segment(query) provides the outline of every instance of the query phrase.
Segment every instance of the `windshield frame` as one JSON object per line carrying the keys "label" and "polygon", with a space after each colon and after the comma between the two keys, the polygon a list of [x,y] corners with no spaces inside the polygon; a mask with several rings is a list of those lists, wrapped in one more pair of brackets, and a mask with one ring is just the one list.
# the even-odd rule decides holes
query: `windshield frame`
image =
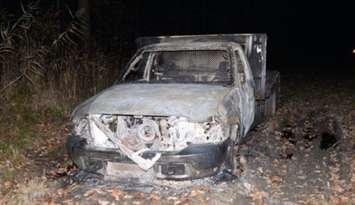
{"label": "windshield frame", "polygon": [[[192,84],[212,84],[230,86],[234,86],[236,79],[236,75],[234,67],[234,56],[232,47],[210,46],[205,46],[201,47],[175,47],[161,48],[151,47],[153,48],[140,49],[132,58],[127,65],[126,70],[120,81],[131,83],[169,83],[165,81],[160,82],[158,81],[150,81],[150,75],[152,67],[153,59],[154,55],[158,52],[163,52],[184,51],[222,51],[227,53],[229,57],[230,61],[229,65],[230,69],[230,73],[232,81],[227,84],[208,82],[189,82]],[[132,81],[126,81],[125,79],[129,73],[133,71],[134,67],[137,62],[137,59],[142,59],[144,54],[145,53],[149,53],[148,58],[146,64],[144,68],[144,74],[140,80]]]}

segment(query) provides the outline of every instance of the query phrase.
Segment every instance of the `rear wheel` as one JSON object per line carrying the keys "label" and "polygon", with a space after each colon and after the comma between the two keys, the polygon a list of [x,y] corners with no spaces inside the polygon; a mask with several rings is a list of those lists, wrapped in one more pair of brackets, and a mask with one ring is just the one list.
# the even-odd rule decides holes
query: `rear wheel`
{"label": "rear wheel", "polygon": [[275,91],[274,91],[270,97],[270,102],[269,107],[268,109],[270,110],[269,113],[270,111],[269,115],[272,116],[276,113],[277,96],[277,95]]}
{"label": "rear wheel", "polygon": [[272,70],[269,74],[269,81],[266,83],[268,84],[266,94],[267,95],[265,101],[265,113],[264,111],[266,118],[273,116],[274,115],[275,115],[278,103],[279,103],[280,85],[280,78],[278,72],[272,72]]}

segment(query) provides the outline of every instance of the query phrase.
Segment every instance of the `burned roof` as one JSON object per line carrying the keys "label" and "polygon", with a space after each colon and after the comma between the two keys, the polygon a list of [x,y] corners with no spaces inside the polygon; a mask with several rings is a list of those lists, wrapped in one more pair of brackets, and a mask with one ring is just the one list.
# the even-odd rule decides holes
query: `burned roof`
{"label": "burned roof", "polygon": [[230,42],[210,41],[212,42],[171,42],[155,43],[144,46],[140,48],[140,50],[153,51],[165,51],[186,50],[221,50],[241,48],[241,47],[238,43]]}
{"label": "burned roof", "polygon": [[263,41],[267,38],[265,34],[213,34],[211,35],[195,35],[173,36],[169,36],[147,37],[143,37],[136,39],[136,43],[139,49],[140,48],[149,45],[160,43],[197,43],[218,42],[233,42],[239,44],[243,47],[249,49],[252,44],[253,41],[257,41],[259,40]]}

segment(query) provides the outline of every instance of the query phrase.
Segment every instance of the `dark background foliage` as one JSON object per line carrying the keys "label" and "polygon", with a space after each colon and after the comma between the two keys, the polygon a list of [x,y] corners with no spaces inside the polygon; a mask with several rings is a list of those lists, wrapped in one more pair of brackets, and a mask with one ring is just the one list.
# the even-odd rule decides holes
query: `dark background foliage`
{"label": "dark background foliage", "polygon": [[[327,73],[331,78],[338,79],[353,77],[355,58],[355,29],[352,25],[352,3],[321,1],[266,1],[248,0],[240,1],[184,0],[176,1],[104,0],[100,1],[88,0],[60,0],[52,1],[48,0],[34,1],[26,0],[20,1],[0,0],[1,13],[0,18],[1,30],[0,47],[0,92],[1,100],[8,100],[17,89],[27,89],[31,91],[26,93],[42,93],[43,89],[56,96],[57,100],[72,104],[112,84],[124,70],[125,65],[136,49],[134,41],[139,36],[230,33],[268,33],[268,67],[286,73],[296,70],[309,71],[315,75]],[[88,4],[88,12],[83,13],[80,9],[84,4]],[[310,75],[307,71],[304,75]]]}
{"label": "dark background foliage", "polygon": [[[351,3],[340,2],[336,4],[329,1],[268,1],[246,0],[242,1],[182,0],[176,1],[104,0],[100,1],[88,0],[71,1],[67,0],[58,0],[54,1],[44,0],[38,1],[34,10],[28,8],[34,1],[25,0],[23,1],[1,0],[0,5],[2,13],[2,32],[11,27],[18,28],[6,34],[12,36],[11,48],[3,49],[1,54],[6,60],[1,63],[1,85],[0,89],[4,90],[22,83],[31,84],[31,89],[43,86],[51,88],[55,92],[64,92],[60,96],[76,99],[89,96],[113,83],[124,69],[125,65],[136,49],[134,40],[140,36],[227,33],[267,33],[269,38],[268,45],[268,67],[286,73],[295,70],[301,70],[322,73],[326,72],[334,78],[349,77],[352,73],[355,62],[355,55],[352,51],[355,47],[355,29],[352,25]],[[79,7],[84,2],[89,2],[89,22],[81,21]],[[27,17],[28,28],[24,29],[22,25],[14,26],[21,17]],[[24,59],[19,62],[12,59]]]}

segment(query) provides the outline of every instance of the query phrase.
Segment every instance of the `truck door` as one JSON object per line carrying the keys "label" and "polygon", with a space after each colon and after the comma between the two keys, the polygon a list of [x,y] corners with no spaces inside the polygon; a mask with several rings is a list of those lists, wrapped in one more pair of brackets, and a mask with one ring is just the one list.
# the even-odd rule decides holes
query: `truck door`
{"label": "truck door", "polygon": [[234,50],[235,56],[235,63],[237,67],[236,78],[236,86],[239,87],[240,93],[240,102],[239,109],[241,113],[241,122],[243,126],[241,131],[243,136],[248,132],[253,123],[255,114],[255,106],[254,83],[254,79],[249,64],[245,55],[241,48]]}

